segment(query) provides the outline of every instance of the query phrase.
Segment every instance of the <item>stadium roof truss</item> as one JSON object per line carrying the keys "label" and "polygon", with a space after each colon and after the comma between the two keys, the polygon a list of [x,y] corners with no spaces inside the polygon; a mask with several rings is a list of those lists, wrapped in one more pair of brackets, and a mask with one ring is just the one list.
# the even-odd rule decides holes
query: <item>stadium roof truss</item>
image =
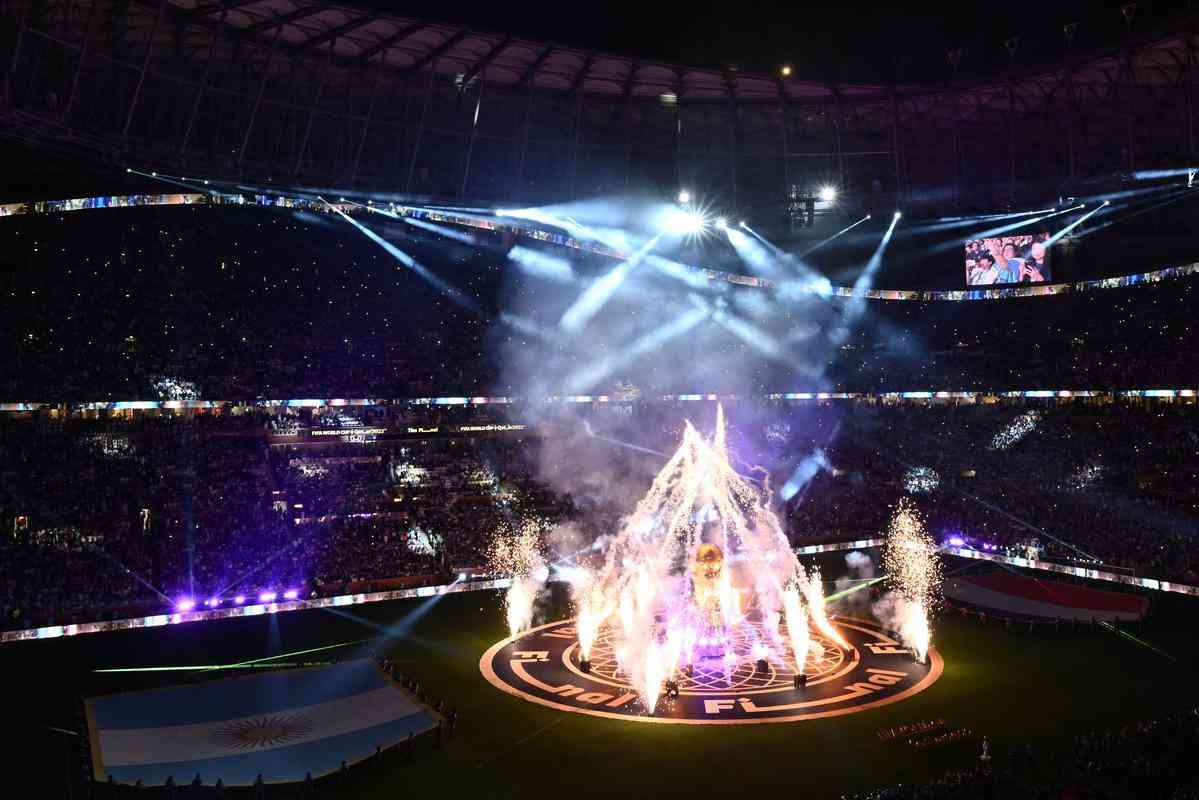
{"label": "stadium roof truss", "polygon": [[1052,68],[1015,68],[987,79],[926,84],[862,85],[682,66],[310,0],[19,0],[0,8],[0,55],[12,68],[8,102],[0,105],[0,128],[29,140],[101,155],[111,161],[197,174],[535,202],[642,187],[696,186],[734,208],[779,201],[788,188],[829,180],[899,200],[927,190],[984,186],[1013,197],[1018,186],[1183,164],[1196,152],[1194,94],[1197,37],[1194,18],[1154,34],[1130,35],[1121,45],[1101,52],[1070,52]]}

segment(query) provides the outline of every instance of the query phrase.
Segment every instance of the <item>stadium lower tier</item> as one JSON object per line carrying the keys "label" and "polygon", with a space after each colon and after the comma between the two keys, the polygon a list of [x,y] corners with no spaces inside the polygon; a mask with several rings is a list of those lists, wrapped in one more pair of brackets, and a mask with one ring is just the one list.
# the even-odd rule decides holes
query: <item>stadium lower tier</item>
{"label": "stadium lower tier", "polygon": [[[486,565],[489,544],[514,518],[536,520],[556,547],[582,548],[614,529],[648,487],[686,417],[703,428],[711,426],[715,404],[686,407],[641,404],[631,416],[614,407],[579,408],[530,428],[463,434],[451,408],[437,425],[417,424],[418,433],[392,437],[387,431],[413,424],[347,419],[300,430],[291,416],[243,418],[233,428],[188,418],[56,420],[47,425],[10,417],[0,429],[0,516],[11,533],[0,543],[4,628],[25,629],[261,602],[401,588],[389,580],[403,575],[434,584]],[[1191,488],[1199,471],[1199,429],[1193,405],[1071,404],[1043,401],[1029,405],[729,404],[736,457],[769,470],[774,499],[794,546],[883,536],[896,501],[910,496],[939,544],[1108,572],[1133,579],[1199,585],[1199,559],[1192,536],[1199,508]],[[316,429],[336,436],[309,436]]]}
{"label": "stadium lower tier", "polygon": [[[305,667],[287,668],[283,663],[387,658],[435,706],[442,697],[458,718],[455,735],[439,749],[424,741],[410,759],[402,748],[321,779],[311,761],[318,792],[373,797],[402,785],[411,793],[442,792],[451,779],[459,791],[514,799],[530,774],[545,792],[580,793],[579,770],[599,762],[622,765],[597,784],[605,793],[765,791],[777,784],[777,771],[760,769],[803,752],[821,752],[821,758],[803,762],[805,792],[820,799],[853,795],[909,798],[916,783],[933,797],[978,797],[989,782],[1030,797],[1038,786],[1122,795],[1128,789],[1162,793],[1190,786],[1194,773],[1177,762],[1192,740],[1182,712],[1199,704],[1187,670],[1196,653],[1191,623],[1193,599],[1162,597],[1148,618],[1130,633],[1171,657],[1098,626],[1025,629],[948,613],[934,619],[934,645],[947,667],[930,687],[895,702],[852,713],[775,725],[672,727],[613,721],[582,714],[566,714],[503,692],[480,678],[479,659],[487,648],[509,636],[500,599],[490,593],[469,593],[348,607],[341,615],[320,610],[17,644],[0,647],[0,664],[22,677],[23,690],[6,709],[13,724],[29,732],[9,749],[32,778],[60,788],[64,762],[77,760],[79,739],[46,730],[45,725],[87,733],[80,698],[110,698],[118,707],[135,692],[184,685],[193,690],[257,681],[257,669],[224,682],[233,672],[210,669],[274,657],[273,669],[300,676]],[[174,776],[184,795],[196,772],[208,792],[221,773],[202,764]],[[829,582],[851,575],[840,552],[816,560]],[[239,717],[233,704],[204,703],[205,725]],[[565,593],[556,593],[536,623],[569,617]],[[200,713],[193,702],[170,708],[154,703],[154,715]],[[726,770],[696,770],[695,763],[719,751]],[[266,798],[285,797],[299,789],[266,785]],[[122,787],[99,786],[95,796],[117,798]],[[127,724],[150,728],[154,720],[126,715]],[[266,749],[266,758],[296,746],[280,742]],[[342,682],[329,682],[323,692],[351,693]],[[289,709],[288,701],[266,694],[257,698]],[[159,671],[185,664],[191,671]],[[146,671],[98,672],[116,667]],[[990,762],[980,762],[985,742]],[[854,612],[870,614],[868,603]]]}

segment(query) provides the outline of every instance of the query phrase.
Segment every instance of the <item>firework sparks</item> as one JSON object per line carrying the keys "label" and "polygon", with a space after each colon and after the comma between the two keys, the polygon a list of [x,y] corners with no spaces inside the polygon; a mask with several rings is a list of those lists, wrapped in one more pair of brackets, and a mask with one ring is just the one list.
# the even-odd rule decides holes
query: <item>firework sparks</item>
{"label": "firework sparks", "polygon": [[923,661],[931,644],[930,613],[938,602],[941,583],[941,566],[935,543],[925,528],[923,520],[910,502],[903,499],[897,508],[891,522],[883,555],[883,564],[893,591],[876,609],[876,613],[895,629],[904,643],[911,648],[919,660]]}
{"label": "firework sparks", "polygon": [[804,673],[810,641],[807,618],[803,610],[798,586],[794,582],[784,591],[783,602],[786,625],[795,662],[795,669],[797,673]]}
{"label": "firework sparks", "polygon": [[[764,658],[781,663],[788,650],[780,639],[773,648],[749,633],[752,617],[771,621],[776,640],[780,617],[785,620],[791,651],[801,669],[811,649],[809,623],[838,645],[848,646],[826,617],[819,574],[809,574],[795,558],[778,518],[769,507],[769,495],[744,479],[732,466],[727,449],[723,410],[718,408],[715,431],[709,440],[686,423],[681,442],[607,548],[603,563],[574,594],[580,657],[587,660],[600,629],[607,624],[619,671],[637,690],[646,711],[653,713],[665,682],[674,678],[678,670],[703,662],[729,676],[746,661]],[[739,653],[733,640],[753,642]]]}
{"label": "firework sparks", "polygon": [[939,475],[929,467],[913,467],[906,472],[903,479],[905,490],[912,494],[932,492],[940,485]]}
{"label": "firework sparks", "polygon": [[1104,473],[1104,466],[1100,461],[1095,460],[1079,468],[1063,483],[1062,489],[1066,491],[1081,492],[1090,488]]}
{"label": "firework sparks", "polygon": [[1010,424],[996,434],[989,445],[990,450],[1006,450],[1018,442],[1034,430],[1040,421],[1041,417],[1040,412],[1033,410],[1017,416]]}
{"label": "firework sparks", "polygon": [[512,636],[532,626],[536,598],[548,577],[549,572],[544,555],[543,544],[546,525],[541,519],[529,518],[514,526],[505,524],[496,532],[488,552],[488,559],[491,572],[512,578],[512,582],[505,596],[505,616]]}

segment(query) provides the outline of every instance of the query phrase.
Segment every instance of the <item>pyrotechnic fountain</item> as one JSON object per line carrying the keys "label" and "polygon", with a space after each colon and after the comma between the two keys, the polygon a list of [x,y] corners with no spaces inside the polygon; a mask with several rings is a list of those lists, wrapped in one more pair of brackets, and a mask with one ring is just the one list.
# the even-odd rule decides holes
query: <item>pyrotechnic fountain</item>
{"label": "pyrotechnic fountain", "polygon": [[823,647],[810,635],[809,624],[826,640],[849,647],[826,617],[819,573],[805,570],[793,553],[776,515],[768,506],[769,496],[736,471],[728,458],[723,410],[718,409],[715,433],[708,441],[688,422],[681,445],[657,475],[650,488],[607,549],[603,565],[576,583],[574,588],[580,665],[586,671],[598,634],[605,629],[622,676],[637,690],[646,709],[653,712],[665,682],[675,680],[678,673],[715,665],[728,674],[745,665],[768,661],[802,672],[811,659],[819,659]]}
{"label": "pyrotechnic fountain", "polygon": [[897,508],[890,525],[883,554],[883,564],[893,591],[875,607],[876,615],[896,631],[918,660],[924,662],[931,643],[930,613],[939,595],[942,580],[940,563],[935,542],[925,529],[923,521],[909,501],[903,499]]}
{"label": "pyrotechnic fountain", "polygon": [[537,596],[548,578],[549,571],[542,551],[542,540],[543,526],[538,519],[528,519],[516,526],[508,525],[493,538],[488,555],[492,571],[498,574],[510,576],[512,581],[505,597],[506,620],[512,635],[528,629],[532,624]]}

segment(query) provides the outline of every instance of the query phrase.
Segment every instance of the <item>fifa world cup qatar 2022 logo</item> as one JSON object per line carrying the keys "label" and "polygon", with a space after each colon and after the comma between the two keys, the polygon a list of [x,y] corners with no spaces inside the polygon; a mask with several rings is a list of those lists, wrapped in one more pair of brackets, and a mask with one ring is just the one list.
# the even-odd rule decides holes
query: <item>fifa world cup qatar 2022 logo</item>
{"label": "fifa world cup qatar 2022 logo", "polygon": [[587,661],[580,657],[574,620],[555,621],[496,643],[481,657],[480,670],[486,679],[504,692],[560,710],[634,721],[685,724],[744,724],[793,721],[843,715],[899,701],[927,688],[939,678],[944,664],[934,648],[921,663],[906,646],[873,622],[845,617],[831,619],[841,643],[814,629],[802,672],[784,654],[762,653],[761,644],[767,633],[760,621],[740,626],[720,654],[695,658],[678,672],[676,681],[657,698],[653,709],[647,709],[641,692],[622,673],[617,652],[619,637],[608,628],[600,630]]}

